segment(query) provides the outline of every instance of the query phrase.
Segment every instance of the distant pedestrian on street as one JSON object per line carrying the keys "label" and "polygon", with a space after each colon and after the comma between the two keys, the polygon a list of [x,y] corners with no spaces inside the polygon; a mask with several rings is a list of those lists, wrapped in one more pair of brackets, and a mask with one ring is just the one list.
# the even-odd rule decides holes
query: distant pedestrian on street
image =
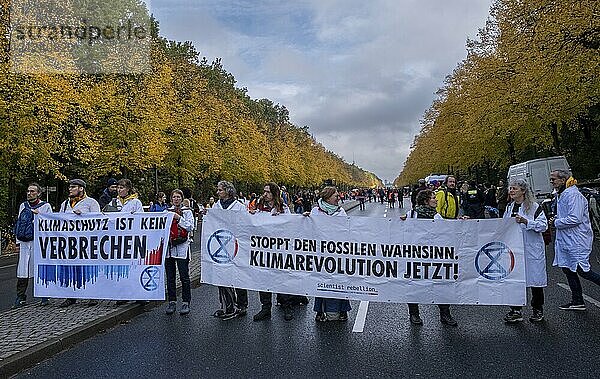
{"label": "distant pedestrian on street", "polygon": [[[15,234],[19,250],[19,260],[17,266],[17,284],[16,286],[17,294],[14,305],[15,308],[26,304],[26,293],[29,282],[29,278],[32,278],[34,273],[33,258],[34,218],[34,214],[52,213],[52,208],[50,204],[40,199],[42,192],[40,185],[36,183],[29,183],[26,195],[27,200],[20,205],[17,220],[15,226]],[[43,297],[41,305],[48,305],[48,299]]]}
{"label": "distant pedestrian on street", "polygon": [[583,297],[579,276],[600,286],[600,275],[592,270],[589,261],[592,246],[593,236],[588,210],[588,202],[575,185],[567,186],[571,173],[565,170],[555,170],[550,173],[550,180],[556,192],[556,209],[555,216],[550,218],[550,225],[556,229],[554,266],[560,267],[566,276],[572,293],[572,297],[570,302],[560,306],[560,309],[582,311],[586,309]]}
{"label": "distant pedestrian on street", "polygon": [[[529,319],[532,322],[543,322],[543,312],[544,296],[543,289],[547,284],[545,245],[542,233],[548,229],[547,219],[542,209],[535,200],[534,195],[526,181],[522,179],[515,179],[510,182],[509,193],[512,202],[507,206],[504,218],[513,218],[519,224],[523,236],[526,274],[526,286],[530,287],[532,296],[531,301],[532,313]],[[510,311],[504,318],[505,322],[512,323],[523,321],[522,306],[512,306]]]}

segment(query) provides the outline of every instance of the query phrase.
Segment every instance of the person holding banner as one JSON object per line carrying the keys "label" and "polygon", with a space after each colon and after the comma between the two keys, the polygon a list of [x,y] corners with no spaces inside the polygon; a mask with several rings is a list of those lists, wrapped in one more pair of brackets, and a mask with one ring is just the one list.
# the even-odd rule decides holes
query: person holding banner
{"label": "person holding banner", "polygon": [[[345,299],[337,299],[316,297],[313,309],[317,313],[315,319],[316,322],[337,321],[348,321],[348,313],[352,308],[349,300]],[[336,188],[332,186],[327,186],[321,190],[317,204],[310,212],[305,212],[304,216],[328,216],[332,217],[339,216],[343,217],[347,216],[345,210],[339,206],[339,194]]]}
{"label": "person holding banner", "polygon": [[[249,211],[251,214],[262,215],[270,214],[272,217],[281,214],[291,214],[288,206],[283,203],[279,186],[275,183],[269,182],[264,187],[264,192],[255,206],[250,208]],[[306,297],[286,294],[278,294],[277,298],[283,309],[284,313],[284,319],[288,321],[293,319],[293,305],[307,302]],[[253,317],[253,321],[261,321],[271,318],[272,298],[272,294],[269,292],[260,291],[259,295],[262,306],[260,311]]]}
{"label": "person holding banner", "polygon": [[[411,218],[428,219],[437,219],[441,220],[442,216],[436,210],[438,201],[435,193],[429,189],[420,190],[416,197],[416,206],[411,212]],[[452,326],[456,326],[459,324],[452,316],[450,312],[450,306],[446,304],[438,304],[440,315],[440,323]],[[420,314],[418,304],[414,303],[408,303],[410,322],[415,325],[422,325],[423,323]]]}
{"label": "person holding banner", "polygon": [[[34,274],[33,261],[34,215],[41,213],[52,213],[52,208],[50,204],[40,199],[42,192],[41,186],[36,183],[29,183],[26,196],[27,200],[20,205],[17,220],[15,224],[15,234],[19,250],[19,260],[17,266],[17,281],[16,288],[17,294],[14,305],[14,309],[26,304],[26,294],[29,282],[29,278],[32,278]],[[48,299],[44,297],[41,301],[41,305],[48,305]]]}
{"label": "person holding banner", "polygon": [[[514,218],[522,230],[524,246],[526,278],[526,285],[531,288],[532,300],[531,298],[532,314],[529,319],[530,322],[543,322],[543,310],[544,298],[543,287],[547,287],[547,279],[545,253],[545,244],[542,234],[548,227],[547,219],[541,207],[536,203],[534,195],[526,181],[522,179],[514,179],[510,181],[508,193],[512,201],[506,208],[503,218]],[[503,320],[507,323],[514,323],[523,321],[521,306],[513,306]]]}
{"label": "person holding banner", "polygon": [[[221,304],[221,308],[214,312],[213,316],[225,320],[241,317],[247,315],[248,299],[248,293],[246,289],[239,289],[237,288],[218,286],[219,299]],[[235,211],[246,211],[246,206],[235,198],[236,190],[233,184],[227,181],[220,181],[217,185],[217,193],[219,200],[213,204],[213,209],[221,209]]]}
{"label": "person holding banner", "polygon": [[173,222],[171,226],[169,244],[165,260],[165,269],[167,284],[168,299],[169,303],[166,309],[166,314],[171,315],[176,311],[177,303],[176,278],[176,269],[178,270],[182,287],[182,306],[179,313],[184,316],[190,312],[191,291],[191,287],[189,271],[189,232],[194,228],[194,218],[192,210],[183,206],[184,193],[180,190],[176,189],[171,192],[171,201],[172,207],[167,211],[174,213]]}
{"label": "person holding banner", "polygon": [[[131,182],[129,179],[120,179],[117,183],[117,197],[110,202],[114,205],[118,212],[131,213],[144,212],[143,206],[142,202],[138,199],[138,195]],[[116,306],[127,304],[128,300],[116,300]],[[143,304],[146,302],[144,301],[138,301],[138,303]]]}
{"label": "person holding banner", "polygon": [[[62,203],[59,209],[59,212],[66,213],[73,213],[79,215],[87,213],[100,213],[100,208],[99,203],[94,199],[86,195],[86,182],[81,179],[73,179],[69,181],[69,198]],[[76,299],[72,298],[66,298],[58,307],[64,308],[76,303]],[[90,307],[98,304],[98,300],[94,299],[91,299],[87,302]]]}

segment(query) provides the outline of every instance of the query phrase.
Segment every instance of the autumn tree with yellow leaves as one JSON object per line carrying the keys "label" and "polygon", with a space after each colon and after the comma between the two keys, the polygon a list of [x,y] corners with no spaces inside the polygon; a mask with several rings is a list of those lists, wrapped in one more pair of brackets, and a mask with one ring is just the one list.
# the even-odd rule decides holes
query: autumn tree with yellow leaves
{"label": "autumn tree with yellow leaves", "polygon": [[446,173],[459,173],[463,178],[494,179],[505,177],[508,166],[521,161],[555,155],[565,155],[579,178],[595,178],[600,171],[600,161],[589,158],[597,155],[600,149],[600,2],[592,0],[530,0],[496,0],[492,5],[487,25],[480,31],[478,41],[467,41],[467,58],[447,77],[438,97],[424,114],[421,131],[416,137],[404,167],[395,183],[405,185],[433,172]]}
{"label": "autumn tree with yellow leaves", "polygon": [[[158,35],[158,21],[152,20],[152,40],[150,50],[150,72],[125,74],[109,73],[78,73],[12,72],[10,68],[8,0],[0,0],[1,57],[0,68],[0,200],[5,205],[3,217],[10,218],[23,196],[23,188],[29,180],[37,180],[44,186],[58,186],[58,191],[50,200],[55,204],[64,197],[66,178],[80,177],[88,181],[89,192],[95,196],[105,185],[106,177],[129,177],[138,188],[144,201],[153,200],[156,189],[167,190],[177,187],[189,187],[198,194],[212,192],[218,179],[232,180],[242,189],[258,188],[267,181],[275,181],[289,186],[316,187],[331,178],[339,185],[371,187],[381,183],[376,176],[346,162],[325,148],[309,134],[308,127],[299,127],[290,123],[288,109],[267,99],[252,100],[243,88],[237,88],[234,76],[226,71],[219,59],[211,62],[201,58],[191,43],[166,40]],[[141,1],[131,0],[103,11],[122,14],[121,22],[143,10]],[[111,54],[111,46],[100,46],[100,51],[111,59],[103,63],[110,69],[119,57]],[[71,57],[74,69],[79,64],[91,64],[78,56],[82,51],[76,49]]]}

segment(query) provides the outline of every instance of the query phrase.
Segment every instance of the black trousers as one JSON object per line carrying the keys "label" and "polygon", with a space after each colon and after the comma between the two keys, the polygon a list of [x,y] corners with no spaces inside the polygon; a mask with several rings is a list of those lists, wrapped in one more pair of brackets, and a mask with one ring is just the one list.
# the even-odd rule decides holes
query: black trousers
{"label": "black trousers", "polygon": [[182,286],[182,302],[191,302],[191,286],[189,272],[189,258],[181,259],[169,257],[170,258],[165,258],[165,268],[167,283],[168,301],[177,301],[176,282],[176,267],[179,272],[180,279]]}
{"label": "black trousers", "polygon": [[20,300],[25,301],[27,296],[26,293],[28,287],[29,279],[30,278],[17,278],[17,283],[16,288],[17,292],[17,296]]}
{"label": "black trousers", "polygon": [[[533,309],[541,310],[543,309],[544,301],[544,296],[543,287],[530,287],[532,296],[531,303],[531,305]],[[523,308],[520,306],[511,306],[511,309],[518,311],[519,311]]]}
{"label": "black trousers", "polygon": [[[419,315],[419,308],[418,304],[414,303],[408,303],[409,313],[411,315]],[[440,311],[440,314],[449,314],[450,312],[450,305],[444,304],[438,304],[438,307]]]}

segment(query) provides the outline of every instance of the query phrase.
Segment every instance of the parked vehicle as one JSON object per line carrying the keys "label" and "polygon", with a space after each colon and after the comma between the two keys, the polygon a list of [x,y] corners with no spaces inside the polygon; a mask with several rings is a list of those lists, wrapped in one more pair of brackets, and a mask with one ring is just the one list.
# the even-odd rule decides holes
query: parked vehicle
{"label": "parked vehicle", "polygon": [[448,175],[442,174],[431,174],[425,178],[426,184],[432,184],[436,186],[436,187],[442,184]]}
{"label": "parked vehicle", "polygon": [[532,160],[510,166],[508,173],[508,182],[514,178],[522,178],[527,181],[538,201],[542,201],[552,194],[553,188],[549,180],[551,171],[561,169],[570,170],[569,164],[564,156],[557,156],[555,157],[551,157]]}

